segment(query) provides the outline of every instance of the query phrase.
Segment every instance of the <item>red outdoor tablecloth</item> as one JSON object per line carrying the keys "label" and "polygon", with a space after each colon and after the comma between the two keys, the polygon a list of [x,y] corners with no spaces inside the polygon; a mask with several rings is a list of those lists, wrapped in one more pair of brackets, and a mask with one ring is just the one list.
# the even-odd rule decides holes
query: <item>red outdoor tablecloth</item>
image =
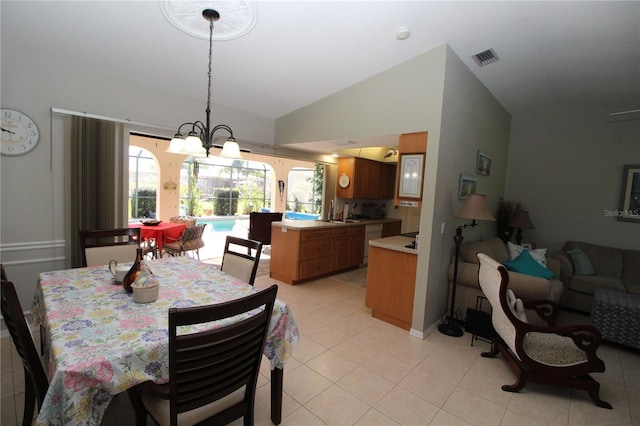
{"label": "red outdoor tablecloth", "polygon": [[154,226],[148,226],[141,223],[129,224],[129,228],[141,228],[141,237],[142,241],[151,238],[155,238],[158,250],[161,250],[163,242],[166,238],[176,239],[180,238],[186,227],[185,223],[175,223],[163,222]]}

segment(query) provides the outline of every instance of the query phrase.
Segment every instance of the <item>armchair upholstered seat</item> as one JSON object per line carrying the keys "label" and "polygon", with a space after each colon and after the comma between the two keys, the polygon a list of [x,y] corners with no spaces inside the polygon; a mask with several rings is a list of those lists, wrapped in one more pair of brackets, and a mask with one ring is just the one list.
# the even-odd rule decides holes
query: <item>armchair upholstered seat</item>
{"label": "armchair upholstered seat", "polygon": [[[480,263],[479,280],[482,290],[492,306],[492,323],[499,337],[493,340],[491,351],[483,353],[482,357],[494,357],[501,353],[518,376],[515,384],[502,386],[502,390],[510,392],[519,392],[529,381],[587,390],[590,397],[597,406],[612,409],[610,404],[600,399],[599,394],[600,384],[588,374],[605,371],[605,363],[595,354],[601,342],[601,336],[598,330],[588,325],[575,325],[563,327],[553,326],[557,311],[557,303],[548,300],[523,302],[515,297],[508,287],[509,275],[505,267],[485,254],[478,253]],[[537,313],[548,325],[542,326],[529,324],[526,316],[530,309]]]}

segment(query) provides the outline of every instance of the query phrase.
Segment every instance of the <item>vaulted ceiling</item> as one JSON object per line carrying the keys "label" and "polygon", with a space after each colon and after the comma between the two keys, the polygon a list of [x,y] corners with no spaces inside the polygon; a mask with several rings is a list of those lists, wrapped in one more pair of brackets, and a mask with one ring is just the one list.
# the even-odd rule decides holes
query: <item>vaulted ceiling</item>
{"label": "vaulted ceiling", "polygon": [[[242,38],[214,43],[213,103],[275,119],[443,44],[447,43],[511,114],[556,105],[611,107],[612,111],[640,108],[640,3],[635,1],[530,1],[444,1],[258,1],[256,26]],[[91,70],[107,72],[139,83],[206,99],[208,40],[198,39],[181,32],[166,20],[157,1],[1,1],[1,47]],[[500,61],[480,68],[471,56],[490,48],[494,49]],[[408,26],[412,35],[406,40],[396,39],[396,29]],[[197,8],[216,7],[219,1],[199,1]]]}

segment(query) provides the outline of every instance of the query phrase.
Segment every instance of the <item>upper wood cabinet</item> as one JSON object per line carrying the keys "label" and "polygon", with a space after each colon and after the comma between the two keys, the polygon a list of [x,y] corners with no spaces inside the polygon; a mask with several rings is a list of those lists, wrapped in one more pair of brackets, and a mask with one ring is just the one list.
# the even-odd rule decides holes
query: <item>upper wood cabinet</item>
{"label": "upper wood cabinet", "polygon": [[340,198],[355,199],[390,199],[394,198],[396,168],[394,164],[384,163],[376,161],[358,158],[340,158],[338,161],[338,170],[336,196]]}

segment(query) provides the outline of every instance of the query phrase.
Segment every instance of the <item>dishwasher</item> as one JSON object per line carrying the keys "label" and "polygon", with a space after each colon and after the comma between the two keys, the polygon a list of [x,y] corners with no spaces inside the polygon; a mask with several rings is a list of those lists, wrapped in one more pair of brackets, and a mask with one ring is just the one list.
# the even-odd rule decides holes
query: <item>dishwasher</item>
{"label": "dishwasher", "polygon": [[364,257],[363,264],[368,264],[369,241],[372,240],[381,238],[383,225],[381,224],[372,224],[370,225],[366,225],[365,232],[365,238]]}

